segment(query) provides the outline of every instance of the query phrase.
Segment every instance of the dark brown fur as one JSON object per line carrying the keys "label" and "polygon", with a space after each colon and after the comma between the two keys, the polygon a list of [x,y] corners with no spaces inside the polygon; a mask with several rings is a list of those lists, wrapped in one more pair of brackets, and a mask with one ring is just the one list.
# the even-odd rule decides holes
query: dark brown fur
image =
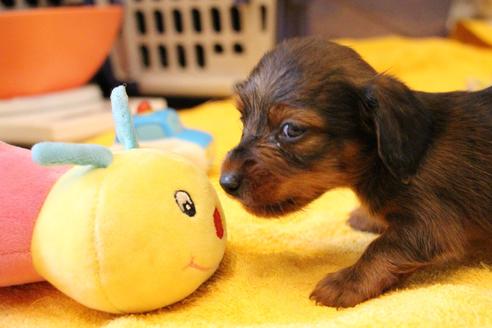
{"label": "dark brown fur", "polygon": [[[442,261],[461,258],[468,247],[471,231],[478,231],[489,239],[492,234],[492,88],[476,92],[429,93],[413,91],[391,76],[379,74],[349,48],[315,38],[288,40],[263,57],[246,81],[236,87],[244,126],[243,135],[238,146],[230,152],[223,165],[222,183],[226,187],[226,175],[237,179],[235,188],[224,187],[252,213],[264,216],[279,216],[299,209],[334,187],[350,187],[358,196],[367,215],[361,210],[351,215],[350,224],[358,229],[382,232],[381,236],[371,243],[355,264],[338,272],[328,274],[316,287],[311,296],[316,302],[329,306],[348,307],[379,295],[418,269]],[[292,122],[306,132],[294,141],[286,138],[282,131],[284,122]]]}

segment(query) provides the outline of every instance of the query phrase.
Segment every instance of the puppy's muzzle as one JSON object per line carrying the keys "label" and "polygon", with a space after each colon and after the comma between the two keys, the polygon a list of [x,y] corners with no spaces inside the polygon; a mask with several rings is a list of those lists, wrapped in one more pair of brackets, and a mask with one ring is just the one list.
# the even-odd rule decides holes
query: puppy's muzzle
{"label": "puppy's muzzle", "polygon": [[242,181],[242,178],[240,174],[236,172],[223,172],[220,179],[220,184],[223,189],[229,194],[233,196],[238,196]]}
{"label": "puppy's muzzle", "polygon": [[230,151],[227,156],[224,162],[222,167],[222,171],[220,179],[220,184],[223,189],[230,195],[239,198],[241,190],[242,185],[244,185],[244,171],[245,167],[250,160],[249,152],[243,140],[238,146]]}
{"label": "puppy's muzzle", "polygon": [[241,198],[241,193],[244,189],[245,181],[248,176],[248,167],[252,166],[255,162],[252,150],[254,144],[259,138],[256,136],[251,136],[243,135],[243,136],[238,146],[231,150],[228,154],[222,166],[222,171],[220,180],[220,184],[222,187],[228,194],[237,198]]}

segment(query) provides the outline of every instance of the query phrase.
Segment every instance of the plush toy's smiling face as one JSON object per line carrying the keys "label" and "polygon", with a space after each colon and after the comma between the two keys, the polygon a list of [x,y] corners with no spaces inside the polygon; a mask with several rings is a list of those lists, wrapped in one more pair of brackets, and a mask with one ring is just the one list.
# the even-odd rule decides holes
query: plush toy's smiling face
{"label": "plush toy's smiling face", "polygon": [[[189,217],[194,218],[197,213],[195,203],[190,195],[187,191],[183,190],[179,190],[174,193],[176,203],[181,211]],[[224,231],[223,224],[220,212],[216,207],[213,215],[215,228],[216,230],[216,234],[219,239],[223,239]]]}
{"label": "plush toy's smiling face", "polygon": [[[222,259],[225,249],[226,233],[221,206],[214,190],[204,172],[182,159],[156,150],[134,149],[115,154],[112,163],[106,168],[75,167],[59,180],[52,190],[40,215],[33,240],[33,254],[37,269],[54,285],[83,304],[110,312],[137,312],[161,307],[186,297],[214,273]],[[82,280],[83,284],[73,284]]]}
{"label": "plush toy's smiling face", "polygon": [[[107,168],[108,172],[101,185],[101,195],[105,199],[100,203],[101,217],[100,228],[101,238],[100,243],[105,245],[108,263],[107,270],[115,280],[114,291],[118,292],[119,281],[138,281],[150,289],[144,293],[159,295],[170,300],[182,298],[193,291],[216,270],[223,256],[226,236],[222,210],[216,195],[205,174],[183,160],[153,150],[138,149],[116,154],[112,164]],[[136,288],[130,291],[131,299],[143,297],[142,291]],[[112,271],[112,265],[117,265],[120,269]],[[106,268],[104,259],[100,267]],[[128,275],[134,275],[130,280]]]}
{"label": "plush toy's smiling face", "polygon": [[[174,195],[177,205],[184,215],[184,220],[198,221],[195,225],[204,225],[206,230],[210,223],[206,220],[212,220],[214,224],[216,237],[220,239],[224,239],[224,231],[222,217],[218,208],[215,208],[213,214],[203,217],[197,213],[196,205],[191,195],[186,190],[179,190],[174,193]],[[182,269],[185,270],[190,268],[206,272],[214,268],[200,264],[200,259],[197,259],[196,253],[201,253],[201,251],[197,252],[191,251],[189,263]]]}

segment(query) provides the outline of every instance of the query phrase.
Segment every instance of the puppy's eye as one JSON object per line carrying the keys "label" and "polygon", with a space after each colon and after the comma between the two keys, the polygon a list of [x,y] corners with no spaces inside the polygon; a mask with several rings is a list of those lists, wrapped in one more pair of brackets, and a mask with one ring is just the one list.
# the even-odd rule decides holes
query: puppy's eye
{"label": "puppy's eye", "polygon": [[196,213],[196,211],[194,203],[191,197],[186,191],[179,190],[177,191],[176,191],[174,196],[177,204],[181,211],[185,214],[190,217],[193,217]]}
{"label": "puppy's eye", "polygon": [[289,141],[293,141],[297,140],[305,133],[305,129],[296,125],[292,123],[286,123],[282,125],[281,130],[281,137],[286,140]]}

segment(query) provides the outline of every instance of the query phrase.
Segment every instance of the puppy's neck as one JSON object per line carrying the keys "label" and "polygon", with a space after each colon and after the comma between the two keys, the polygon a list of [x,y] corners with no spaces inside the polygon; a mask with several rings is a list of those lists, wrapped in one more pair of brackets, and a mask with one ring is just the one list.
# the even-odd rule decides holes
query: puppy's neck
{"label": "puppy's neck", "polygon": [[368,149],[365,156],[358,161],[362,164],[353,176],[353,181],[350,187],[355,193],[364,207],[373,215],[382,215],[401,191],[406,188],[405,184],[395,178],[388,170],[378,156],[376,148],[372,149]]}

